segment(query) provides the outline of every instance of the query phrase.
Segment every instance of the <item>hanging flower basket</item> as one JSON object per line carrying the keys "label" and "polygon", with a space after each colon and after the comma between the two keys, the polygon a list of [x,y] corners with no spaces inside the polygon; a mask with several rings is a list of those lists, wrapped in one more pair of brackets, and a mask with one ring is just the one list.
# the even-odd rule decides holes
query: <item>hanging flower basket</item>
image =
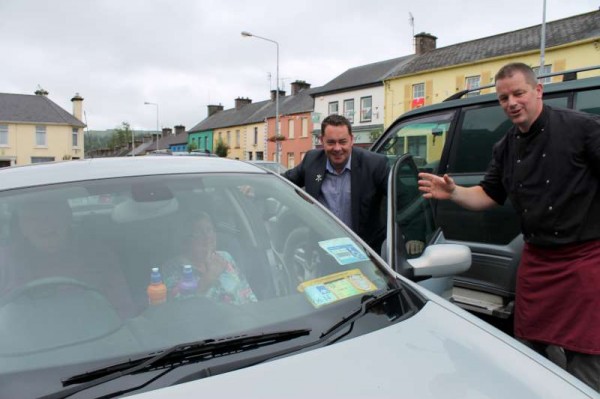
{"label": "hanging flower basket", "polygon": [[283,141],[286,140],[286,137],[282,135],[273,135],[268,138],[268,141],[273,142],[279,141]]}

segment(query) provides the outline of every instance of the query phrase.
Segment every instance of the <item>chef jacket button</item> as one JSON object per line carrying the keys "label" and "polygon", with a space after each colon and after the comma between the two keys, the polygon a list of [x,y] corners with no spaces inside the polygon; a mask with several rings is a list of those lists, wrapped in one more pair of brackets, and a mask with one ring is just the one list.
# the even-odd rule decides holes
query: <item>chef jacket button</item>
{"label": "chef jacket button", "polygon": [[551,206],[549,206],[548,209],[550,211],[552,211],[553,207]]}
{"label": "chef jacket button", "polygon": [[519,159],[518,158],[517,163],[520,163],[522,161]]}
{"label": "chef jacket button", "polygon": [[546,180],[546,184],[549,184],[550,182],[550,180]]}
{"label": "chef jacket button", "polygon": [[544,157],[545,159],[546,156],[545,152],[544,154],[543,152],[542,157]]}

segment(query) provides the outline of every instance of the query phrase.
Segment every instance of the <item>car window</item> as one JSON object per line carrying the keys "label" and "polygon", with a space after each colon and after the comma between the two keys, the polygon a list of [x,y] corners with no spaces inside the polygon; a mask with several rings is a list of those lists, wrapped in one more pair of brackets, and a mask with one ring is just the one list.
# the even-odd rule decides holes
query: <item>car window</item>
{"label": "car window", "polygon": [[492,150],[493,145],[502,137],[511,126],[510,122],[499,105],[494,103],[485,106],[468,108],[463,110],[457,130],[453,145],[454,150],[450,160],[447,173],[480,173],[485,171],[491,158]]}
{"label": "car window", "polygon": [[593,90],[583,91],[575,93],[575,109],[586,112],[595,114],[600,115],[600,89]]}
{"label": "car window", "polygon": [[394,206],[395,217],[394,218],[395,223],[401,233],[400,238],[403,244],[399,247],[405,254],[407,259],[419,257],[431,239],[436,229],[430,202],[424,198],[418,188],[418,170],[413,160],[409,157],[403,157],[394,170],[394,176],[393,194],[395,199]]}
{"label": "car window", "polygon": [[407,153],[413,154],[413,160],[420,170],[424,170],[435,173],[437,170],[450,125],[455,112],[447,112],[414,119],[399,124],[393,127],[391,132],[387,133],[383,142],[379,147],[378,152],[387,156],[391,164],[400,156]]}

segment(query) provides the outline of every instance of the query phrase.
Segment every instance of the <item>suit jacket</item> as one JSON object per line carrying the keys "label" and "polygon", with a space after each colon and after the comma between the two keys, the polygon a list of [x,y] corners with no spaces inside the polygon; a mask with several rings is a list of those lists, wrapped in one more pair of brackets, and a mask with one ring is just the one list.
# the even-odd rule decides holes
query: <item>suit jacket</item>
{"label": "suit jacket", "polygon": [[[386,214],[385,216],[388,177],[390,168],[386,156],[368,151],[358,147],[353,147],[351,159],[351,199],[352,229],[375,250],[379,252],[386,235]],[[322,183],[326,173],[326,165],[327,157],[323,149],[316,149],[307,152],[301,163],[297,166],[285,172],[283,176],[300,187],[304,187],[306,192],[315,198],[319,198]]]}

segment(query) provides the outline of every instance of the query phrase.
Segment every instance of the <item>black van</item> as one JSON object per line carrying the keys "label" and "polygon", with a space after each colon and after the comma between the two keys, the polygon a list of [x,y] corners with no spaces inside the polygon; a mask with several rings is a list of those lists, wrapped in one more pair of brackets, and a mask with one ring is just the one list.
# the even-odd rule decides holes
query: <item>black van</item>
{"label": "black van", "polygon": [[[440,175],[447,173],[461,186],[476,186],[484,175],[492,154],[492,147],[507,131],[512,124],[499,105],[495,94],[474,95],[466,90],[453,95],[443,102],[409,111],[397,119],[372,146],[371,150],[389,156],[391,164],[404,153],[411,153],[419,169]],[[510,318],[513,310],[516,274],[523,243],[517,216],[509,202],[503,206],[480,212],[468,211],[449,201],[432,201],[436,225],[441,228],[446,242],[465,244],[472,249],[472,265],[468,271],[455,277],[452,298],[459,306],[470,310],[503,318]],[[544,102],[552,106],[570,108],[600,115],[600,76],[578,79],[576,74],[593,69],[600,70],[600,65],[541,76],[540,79],[562,74],[563,82],[544,84]]]}

